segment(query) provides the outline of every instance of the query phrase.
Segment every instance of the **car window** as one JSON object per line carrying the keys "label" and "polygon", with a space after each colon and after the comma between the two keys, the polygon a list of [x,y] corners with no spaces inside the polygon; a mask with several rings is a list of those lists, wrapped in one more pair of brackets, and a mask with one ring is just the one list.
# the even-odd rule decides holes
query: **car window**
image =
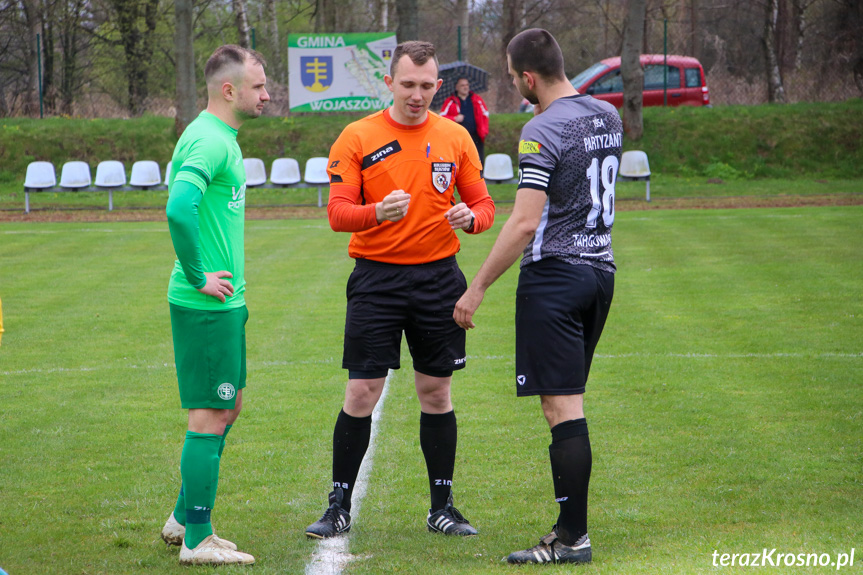
{"label": "car window", "polygon": [[[644,69],[644,90],[650,90],[663,89],[665,80],[664,75],[665,66],[661,65],[647,65]],[[675,66],[668,66],[668,88],[680,88],[680,69]]]}
{"label": "car window", "polygon": [[600,62],[591,66],[571,79],[571,83],[575,88],[579,88],[584,82],[601,72],[608,69],[608,66]]}
{"label": "car window", "polygon": [[685,86],[688,88],[701,87],[701,74],[699,68],[685,68]]}
{"label": "car window", "polygon": [[622,92],[623,88],[622,78],[620,74],[620,70],[616,69],[608,73],[600,78],[589,87],[587,91],[588,94],[602,94],[616,92]]}

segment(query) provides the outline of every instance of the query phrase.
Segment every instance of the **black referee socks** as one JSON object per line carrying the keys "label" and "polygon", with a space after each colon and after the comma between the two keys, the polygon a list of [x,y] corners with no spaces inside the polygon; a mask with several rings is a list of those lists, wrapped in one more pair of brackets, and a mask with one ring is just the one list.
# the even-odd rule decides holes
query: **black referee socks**
{"label": "black referee socks", "polygon": [[344,497],[341,505],[344,510],[350,512],[351,506],[351,496],[361,464],[370,442],[372,418],[371,416],[357,418],[349,415],[341,410],[337,418],[333,435],[333,484],[341,487],[344,492]]}
{"label": "black referee socks", "polygon": [[560,504],[560,512],[557,522],[557,534],[562,544],[573,545],[575,541],[587,532],[587,511],[588,489],[592,463],[592,456],[586,419],[582,418],[561,423],[551,428],[552,440],[549,450],[556,502]]}
{"label": "black referee socks", "polygon": [[426,461],[430,487],[431,503],[430,508],[432,512],[443,509],[446,504],[451,490],[457,442],[457,423],[454,411],[441,414],[430,414],[421,412],[420,423],[420,445]]}

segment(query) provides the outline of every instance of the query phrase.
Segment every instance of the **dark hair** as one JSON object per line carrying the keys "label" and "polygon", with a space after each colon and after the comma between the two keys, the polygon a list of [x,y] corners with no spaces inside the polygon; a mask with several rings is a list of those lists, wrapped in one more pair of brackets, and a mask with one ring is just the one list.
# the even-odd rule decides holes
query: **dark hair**
{"label": "dark hair", "polygon": [[562,52],[555,38],[547,30],[536,28],[521,31],[508,44],[506,52],[509,56],[512,69],[519,74],[526,71],[532,72],[547,80],[555,80],[566,79]]}
{"label": "dark hair", "polygon": [[395,76],[398,61],[405,55],[408,55],[413,63],[418,66],[424,65],[433,58],[436,68],[440,67],[437,59],[435,47],[432,43],[423,41],[407,41],[398,45],[394,51],[391,63],[390,72],[391,77]]}
{"label": "dark hair", "polygon": [[254,50],[249,49],[236,45],[223,45],[216,49],[207,61],[205,68],[205,78],[207,82],[226,67],[234,65],[244,65],[247,59],[251,59],[256,63],[265,66],[266,62],[261,54]]}

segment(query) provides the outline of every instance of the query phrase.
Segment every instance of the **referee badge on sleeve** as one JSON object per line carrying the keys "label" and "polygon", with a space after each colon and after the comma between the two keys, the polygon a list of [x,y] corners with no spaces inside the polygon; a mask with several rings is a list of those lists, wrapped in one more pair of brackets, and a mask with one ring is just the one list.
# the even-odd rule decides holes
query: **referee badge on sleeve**
{"label": "referee badge on sleeve", "polygon": [[453,164],[449,162],[432,162],[432,183],[439,193],[444,193],[451,185],[453,174]]}

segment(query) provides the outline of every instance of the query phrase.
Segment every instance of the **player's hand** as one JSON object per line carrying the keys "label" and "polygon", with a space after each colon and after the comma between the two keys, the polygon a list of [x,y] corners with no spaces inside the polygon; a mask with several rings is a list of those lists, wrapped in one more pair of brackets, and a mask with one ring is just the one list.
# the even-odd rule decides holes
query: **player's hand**
{"label": "player's hand", "polygon": [[222,278],[232,278],[230,271],[222,270],[215,272],[204,272],[206,279],[206,284],[202,287],[197,289],[199,292],[217,298],[224,304],[226,300],[226,296],[232,296],[234,292],[234,288],[230,281]]}
{"label": "player's hand", "polygon": [[484,296],[484,292],[471,286],[470,286],[458,301],[455,306],[453,314],[453,318],[458,325],[466,330],[476,327],[472,320],[473,315],[483,300]]}
{"label": "player's hand", "polygon": [[474,218],[474,214],[470,208],[464,203],[459,203],[448,210],[445,215],[453,230],[462,229],[468,231],[472,229]]}
{"label": "player's hand", "polygon": [[455,121],[458,123],[462,123],[464,119],[464,115],[463,114],[459,114],[454,117],[454,121]]}
{"label": "player's hand", "polygon": [[389,194],[380,202],[376,204],[375,208],[376,216],[378,223],[385,221],[397,222],[404,218],[407,214],[411,196],[403,190],[394,190]]}

